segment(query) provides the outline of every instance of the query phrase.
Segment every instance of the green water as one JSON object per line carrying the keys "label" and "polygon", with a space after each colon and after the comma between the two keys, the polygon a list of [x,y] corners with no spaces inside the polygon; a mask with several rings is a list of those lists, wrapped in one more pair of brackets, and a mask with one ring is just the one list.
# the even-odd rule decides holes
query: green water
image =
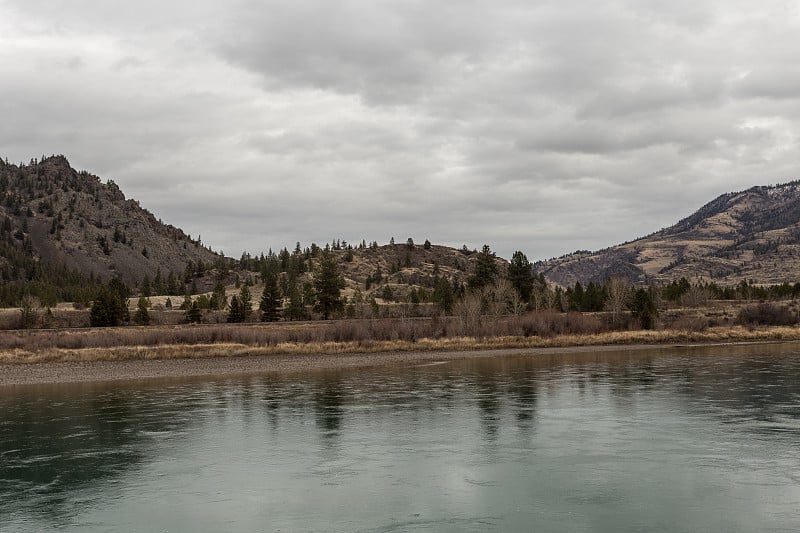
{"label": "green water", "polygon": [[592,354],[570,357],[520,357],[398,368],[339,371],[212,380],[96,385],[0,388],[0,531],[141,532],[296,531],[670,531],[800,531],[800,345],[765,348],[674,349],[644,354]]}

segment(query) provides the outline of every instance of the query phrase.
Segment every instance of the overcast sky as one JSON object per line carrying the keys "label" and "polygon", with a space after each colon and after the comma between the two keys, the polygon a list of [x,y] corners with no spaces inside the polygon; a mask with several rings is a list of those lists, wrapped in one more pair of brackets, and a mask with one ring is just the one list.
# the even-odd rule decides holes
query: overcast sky
{"label": "overcast sky", "polygon": [[16,162],[55,153],[66,155],[73,166],[116,181],[125,193],[162,218],[231,256],[336,239],[388,242],[390,237],[478,248],[485,242],[505,258],[519,248],[533,261],[581,249],[598,249],[669,226],[723,192],[800,178],[800,3],[793,0],[611,0],[607,1],[465,0],[226,0],[0,0],[0,156]]}

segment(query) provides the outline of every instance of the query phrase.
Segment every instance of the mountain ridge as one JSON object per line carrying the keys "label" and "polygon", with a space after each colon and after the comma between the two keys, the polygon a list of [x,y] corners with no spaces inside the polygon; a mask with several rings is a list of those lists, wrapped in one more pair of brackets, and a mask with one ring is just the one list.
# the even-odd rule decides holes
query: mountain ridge
{"label": "mountain ridge", "polygon": [[[0,297],[6,303],[20,297],[26,285],[43,277],[65,279],[77,286],[102,282],[117,276],[130,285],[140,287],[147,281],[171,279],[171,294],[183,294],[189,287],[204,292],[220,280],[230,283],[240,274],[250,276],[258,271],[246,252],[239,262],[216,253],[180,229],[159,220],[135,199],[128,199],[111,179],[103,183],[98,176],[72,168],[65,156],[58,155],[16,165],[0,160],[0,280],[4,282]],[[533,272],[562,287],[619,277],[641,284],[685,279],[731,285],[745,280],[768,285],[800,280],[800,180],[722,194],[671,226],[634,240],[594,252],[580,251],[533,264]],[[350,293],[362,292],[365,297],[392,293],[396,301],[412,297],[415,289],[433,290],[441,277],[455,287],[463,286],[474,271],[477,251],[438,245],[414,243],[411,239],[404,243],[347,245],[345,241],[331,243]],[[307,251],[301,252],[305,262],[299,273],[312,267]],[[507,260],[493,256],[501,273],[508,266]],[[280,252],[288,257],[299,255],[299,249],[292,253],[285,249]],[[202,276],[209,269],[217,271],[214,276]]]}
{"label": "mountain ridge", "polygon": [[674,225],[634,240],[594,252],[579,252],[535,263],[535,272],[543,274],[549,281],[564,285],[572,285],[576,282],[603,281],[610,277],[621,277],[638,283],[669,282],[684,277],[692,281],[735,284],[748,279],[764,285],[796,281],[800,276],[800,180],[781,184],[752,187],[742,191],[723,193]]}
{"label": "mountain ridge", "polygon": [[9,283],[36,280],[42,269],[54,268],[90,279],[105,280],[118,276],[127,284],[136,285],[146,276],[182,276],[188,265],[218,262],[222,257],[174,226],[164,223],[135,200],[127,199],[112,179],[103,183],[100,178],[85,171],[76,171],[62,154],[17,165],[3,161],[0,168],[0,279]]}

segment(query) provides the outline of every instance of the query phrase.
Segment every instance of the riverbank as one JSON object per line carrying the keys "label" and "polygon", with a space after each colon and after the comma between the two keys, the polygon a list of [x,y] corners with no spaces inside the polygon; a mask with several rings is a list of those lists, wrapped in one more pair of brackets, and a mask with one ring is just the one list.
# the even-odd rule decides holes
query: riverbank
{"label": "riverbank", "polygon": [[698,345],[800,341],[800,328],[784,327],[749,329],[738,327],[724,327],[698,332],[670,330],[613,332],[590,335],[560,335],[546,338],[522,337],[423,339],[418,341],[300,342],[271,345],[249,345],[233,343],[189,344],[170,344],[151,346],[122,346],[72,349],[58,348],[21,349],[7,350],[0,353],[0,385],[124,380],[247,374],[392,365],[411,365],[470,358],[620,351],[628,352],[661,348],[677,345]]}

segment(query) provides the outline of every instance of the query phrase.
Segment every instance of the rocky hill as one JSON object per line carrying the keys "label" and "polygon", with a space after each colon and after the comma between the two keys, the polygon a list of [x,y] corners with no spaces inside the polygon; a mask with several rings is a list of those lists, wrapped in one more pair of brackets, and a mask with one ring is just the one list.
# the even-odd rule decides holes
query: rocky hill
{"label": "rocky hill", "polygon": [[[409,241],[379,245],[375,242],[358,244],[339,241],[325,245],[336,260],[345,282],[344,296],[351,298],[358,293],[365,302],[374,297],[379,302],[407,302],[413,291],[431,294],[438,282],[445,281],[455,287],[465,284],[474,273],[481,252],[463,247],[459,249],[433,244],[427,241],[421,244]],[[302,250],[298,242],[297,248],[291,252],[285,249],[268,257],[254,258],[247,255],[241,259],[239,274],[257,283],[261,270],[272,269],[294,279],[293,283],[300,286],[313,280],[312,272],[319,259],[319,253],[314,251],[316,244]],[[498,274],[505,273],[508,262],[491,254],[496,265]],[[267,266],[272,262],[274,267]]]}
{"label": "rocky hill", "polygon": [[730,286],[746,279],[763,285],[800,281],[800,182],[796,181],[776,186],[757,186],[741,192],[723,194],[673,226],[636,240],[596,252],[579,252],[534,264],[534,269],[551,281],[564,285],[572,285],[576,282],[602,281],[615,275],[639,282],[668,281],[684,277],[692,281],[712,281]]}
{"label": "rocky hill", "polygon": [[106,280],[118,274],[129,285],[138,285],[147,274],[151,279],[160,274],[165,280],[171,271],[180,278],[188,264],[217,262],[222,258],[179,229],[164,223],[132,199],[126,199],[119,187],[110,180],[104,183],[99,178],[84,171],[75,171],[64,156],[53,156],[18,165],[0,162],[0,277],[4,282],[35,281],[45,272],[81,276],[90,279]]}

